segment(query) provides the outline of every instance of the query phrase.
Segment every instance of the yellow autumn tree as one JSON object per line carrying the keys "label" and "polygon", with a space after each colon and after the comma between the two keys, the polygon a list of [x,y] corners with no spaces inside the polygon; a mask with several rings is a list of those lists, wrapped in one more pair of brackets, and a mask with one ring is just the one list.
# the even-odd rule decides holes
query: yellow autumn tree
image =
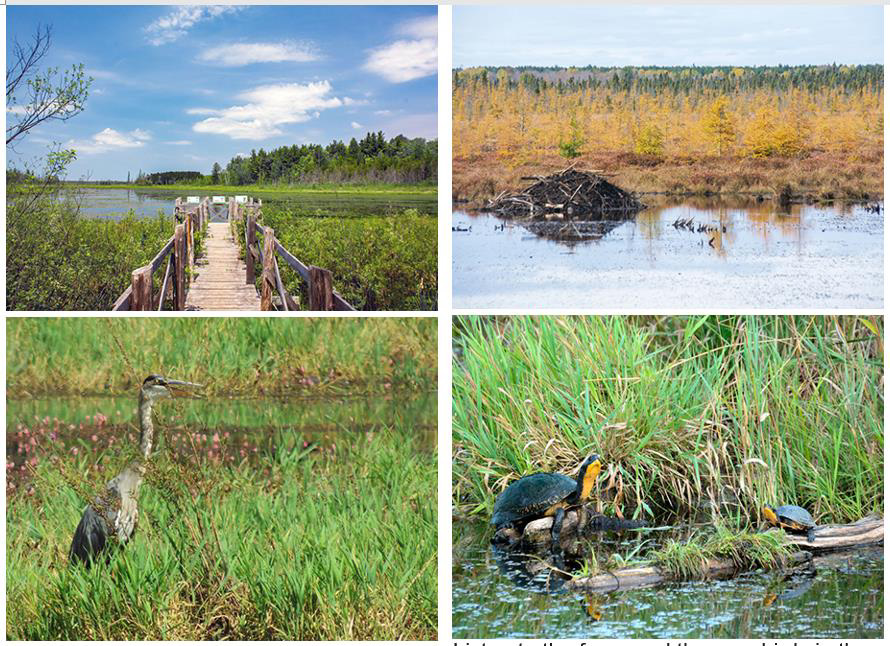
{"label": "yellow autumn tree", "polygon": [[702,123],[712,149],[719,155],[728,154],[735,142],[736,132],[733,118],[729,111],[730,101],[725,95],[719,96],[706,108]]}
{"label": "yellow autumn tree", "polygon": [[634,142],[634,153],[657,156],[662,156],[664,149],[664,134],[657,124],[653,123],[648,123],[638,129]]}

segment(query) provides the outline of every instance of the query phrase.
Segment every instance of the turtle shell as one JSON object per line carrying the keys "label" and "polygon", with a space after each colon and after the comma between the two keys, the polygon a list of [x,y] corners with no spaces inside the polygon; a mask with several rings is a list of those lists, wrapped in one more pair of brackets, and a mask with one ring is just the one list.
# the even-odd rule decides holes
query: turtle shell
{"label": "turtle shell", "polygon": [[808,511],[798,506],[792,505],[784,505],[775,509],[776,516],[782,525],[787,525],[792,529],[809,529],[815,527],[814,520]]}
{"label": "turtle shell", "polygon": [[567,499],[577,488],[576,481],[565,475],[554,473],[539,473],[520,478],[505,489],[496,499],[491,524],[499,528],[522,519],[542,514],[555,504]]}

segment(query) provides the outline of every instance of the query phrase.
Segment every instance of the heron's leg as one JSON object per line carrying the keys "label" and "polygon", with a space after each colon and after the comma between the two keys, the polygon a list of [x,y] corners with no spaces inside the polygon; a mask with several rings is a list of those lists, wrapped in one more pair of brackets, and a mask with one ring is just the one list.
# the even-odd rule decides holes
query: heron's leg
{"label": "heron's leg", "polygon": [[559,541],[561,529],[565,515],[565,511],[563,507],[558,507],[553,516],[553,525],[551,531],[551,543],[553,548],[555,549],[559,547]]}

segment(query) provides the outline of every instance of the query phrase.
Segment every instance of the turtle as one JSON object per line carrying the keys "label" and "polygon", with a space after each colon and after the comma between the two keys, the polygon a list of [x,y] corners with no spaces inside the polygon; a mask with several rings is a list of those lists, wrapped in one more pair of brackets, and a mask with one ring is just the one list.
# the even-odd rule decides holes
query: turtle
{"label": "turtle", "polygon": [[508,486],[496,499],[490,523],[498,530],[545,516],[553,516],[554,521],[551,531],[551,542],[554,548],[558,546],[563,519],[567,508],[581,504],[589,500],[593,485],[601,469],[602,464],[598,455],[593,454],[582,463],[575,480],[561,473],[538,473],[522,477]]}
{"label": "turtle", "polygon": [[783,505],[776,508],[767,505],[761,510],[764,516],[771,525],[781,527],[782,529],[797,532],[806,532],[808,542],[813,543],[815,538],[814,531],[816,525],[812,517],[809,512],[801,507],[793,505]]}

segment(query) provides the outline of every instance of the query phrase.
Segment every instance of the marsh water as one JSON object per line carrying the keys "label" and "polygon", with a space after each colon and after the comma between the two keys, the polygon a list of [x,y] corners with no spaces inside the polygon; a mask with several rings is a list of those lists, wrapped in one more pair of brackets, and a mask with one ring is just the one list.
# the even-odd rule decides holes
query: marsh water
{"label": "marsh water", "polygon": [[[374,434],[385,429],[404,435],[405,440],[420,451],[434,451],[436,446],[437,401],[434,393],[397,393],[386,396],[351,395],[334,396],[310,396],[249,399],[177,399],[157,404],[154,409],[157,450],[171,450],[190,459],[235,464],[243,460],[268,459],[279,451],[302,447],[334,453],[356,443],[373,441]],[[30,467],[53,455],[97,455],[119,452],[138,442],[138,417],[134,397],[49,397],[30,399],[8,399],[6,416],[7,485],[27,479]]]}
{"label": "marsh water", "polygon": [[454,210],[452,221],[453,304],[455,308],[524,308],[537,309],[579,307],[626,309],[725,307],[762,308],[813,307],[850,308],[879,308],[883,306],[883,213],[871,213],[862,205],[834,203],[829,205],[793,204],[784,209],[770,200],[759,203],[752,199],[646,197],[642,198],[650,207],[634,215],[592,223],[566,222],[532,222],[504,219],[487,212]]}
{"label": "marsh water", "polygon": [[[730,579],[681,583],[597,594],[569,591],[549,583],[546,571],[532,565],[541,561],[514,556],[489,545],[490,530],[482,524],[455,523],[452,574],[452,638],[457,639],[531,638],[548,639],[735,639],[823,638],[842,639],[883,638],[883,547],[868,548],[821,557],[814,567],[788,573],[756,571]],[[597,550],[622,553],[642,552],[641,543],[663,541],[665,533],[643,532],[605,533],[594,539]]]}
{"label": "marsh water", "polygon": [[[384,193],[361,192],[313,193],[309,192],[299,195],[255,193],[246,188],[244,194],[262,197],[264,203],[284,204],[302,214],[324,216],[350,215],[355,216],[385,215],[399,212],[405,209],[414,208],[425,214],[434,214],[436,210],[436,194]],[[114,188],[93,187],[81,189],[81,213],[88,217],[114,219],[119,219],[131,211],[138,218],[154,217],[161,213],[172,217],[174,200],[179,196],[192,195],[210,195],[205,191],[183,192],[153,191],[149,188],[136,190]]]}

